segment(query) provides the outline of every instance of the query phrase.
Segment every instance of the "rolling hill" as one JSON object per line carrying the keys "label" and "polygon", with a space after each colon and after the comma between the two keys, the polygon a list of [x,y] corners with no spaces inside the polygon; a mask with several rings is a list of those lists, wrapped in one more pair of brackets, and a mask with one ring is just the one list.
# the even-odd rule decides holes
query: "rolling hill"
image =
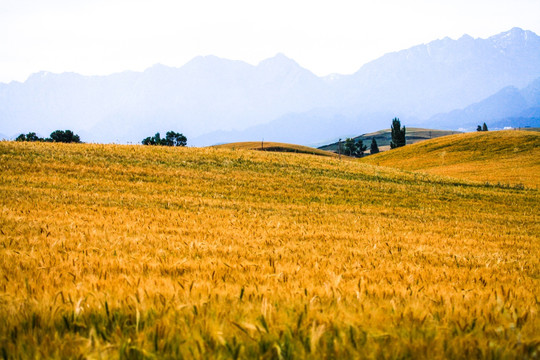
{"label": "rolling hill", "polygon": [[[459,131],[443,130],[419,128],[410,127],[412,128],[407,128],[406,137],[407,144],[411,144],[430,139],[460,133]],[[364,145],[368,145],[368,152],[372,140],[374,137],[381,152],[382,151],[390,150],[391,134],[391,129],[386,129],[361,135],[353,138],[357,141],[362,140]],[[338,148],[338,142],[318,147],[322,150],[336,152]],[[342,139],[343,142],[346,139]]]}
{"label": "rolling hill", "polygon": [[305,146],[300,145],[283,143],[273,142],[239,142],[235,143],[232,143],[212,146],[215,148],[220,149],[243,150],[253,150],[275,152],[287,152],[308,154],[324,156],[336,156],[335,153]]}
{"label": "rolling hill", "polygon": [[506,130],[502,131],[474,132],[442,137],[407,146],[364,158],[360,161],[367,163],[398,168],[411,171],[417,171],[477,181],[536,187],[540,186],[540,132],[531,131]]}

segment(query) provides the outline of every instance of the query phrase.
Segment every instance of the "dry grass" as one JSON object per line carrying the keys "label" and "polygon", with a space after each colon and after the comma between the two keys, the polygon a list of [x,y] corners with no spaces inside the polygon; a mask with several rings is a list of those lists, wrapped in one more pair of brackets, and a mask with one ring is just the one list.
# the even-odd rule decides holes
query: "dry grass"
{"label": "dry grass", "polygon": [[345,358],[534,358],[540,355],[540,285],[539,196],[537,190],[486,185],[419,174],[319,156],[216,149],[175,149],[159,147],[0,142],[0,354],[8,358]]}
{"label": "dry grass", "polygon": [[364,162],[378,165],[394,167],[406,170],[420,171],[428,173],[484,182],[527,186],[537,188],[540,184],[540,132],[508,130],[504,131],[476,132],[443,137],[408,146],[365,158]]}

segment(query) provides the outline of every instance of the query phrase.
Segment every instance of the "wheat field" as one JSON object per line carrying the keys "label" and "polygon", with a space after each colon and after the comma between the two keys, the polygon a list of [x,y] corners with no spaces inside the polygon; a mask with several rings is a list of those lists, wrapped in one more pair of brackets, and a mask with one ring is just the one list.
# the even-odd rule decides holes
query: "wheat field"
{"label": "wheat field", "polygon": [[109,145],[0,142],[0,355],[5,358],[82,358],[145,359],[164,358],[261,359],[331,358],[403,359],[482,358],[494,359],[535,358],[540,357],[540,225],[540,197],[536,188],[498,185],[382,167],[349,160],[301,154],[206,148],[175,148]]}
{"label": "wheat field", "polygon": [[428,141],[418,143],[401,148],[397,151],[386,152],[364,158],[363,162],[384,166],[396,167],[405,170],[420,171],[432,174],[455,177],[463,179],[504,185],[532,187],[538,189],[540,185],[540,132],[536,131],[510,130],[500,131],[474,132],[442,137]]}

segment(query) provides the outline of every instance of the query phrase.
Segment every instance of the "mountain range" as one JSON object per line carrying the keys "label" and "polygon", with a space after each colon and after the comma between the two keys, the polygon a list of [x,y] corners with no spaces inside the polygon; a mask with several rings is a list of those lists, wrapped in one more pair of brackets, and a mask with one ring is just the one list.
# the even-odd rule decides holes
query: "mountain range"
{"label": "mountain range", "polygon": [[304,144],[321,143],[339,137],[353,136],[387,127],[393,117],[399,117],[403,124],[456,129],[474,127],[480,121],[503,127],[518,123],[522,126],[537,124],[540,105],[538,91],[540,80],[540,37],[532,32],[516,28],[485,39],[475,39],[466,35],[457,40],[446,38],[385,55],[361,67],[353,74],[318,77],[281,53],[254,66],[241,61],[226,60],[212,56],[198,57],[179,68],[156,65],[142,72],[124,72],[106,76],[84,76],[73,73],[55,74],[44,72],[31,75],[25,82],[0,83],[0,132],[10,137],[33,130],[44,137],[55,129],[70,129],[81,135],[82,141],[97,142],[139,143],[144,137],[169,130],[185,133],[189,145],[208,145],[218,143],[261,139]]}
{"label": "mountain range", "polygon": [[439,128],[448,129],[459,123],[461,127],[471,128],[484,123],[490,123],[492,127],[501,128],[508,126],[515,127],[523,127],[527,126],[540,127],[540,77],[521,90],[513,86],[505,87],[493,95],[479,102],[470,105],[462,109],[443,114],[438,114],[425,121],[426,124],[435,123]]}

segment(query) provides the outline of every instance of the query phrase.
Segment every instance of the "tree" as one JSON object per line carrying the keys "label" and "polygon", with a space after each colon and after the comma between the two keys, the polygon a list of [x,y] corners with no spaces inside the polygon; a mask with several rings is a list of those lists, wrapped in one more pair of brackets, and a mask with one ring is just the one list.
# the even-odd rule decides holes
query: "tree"
{"label": "tree", "polygon": [[16,139],[16,141],[26,141],[30,142],[43,141],[43,139],[38,137],[35,132],[30,132],[27,134],[20,134]]}
{"label": "tree", "polygon": [[142,140],[142,144],[145,145],[156,145],[153,137],[146,137],[146,138]]}
{"label": "tree", "polygon": [[162,140],[159,132],[154,135],[154,140],[157,145],[165,145],[164,140],[164,139]]}
{"label": "tree", "polygon": [[357,157],[363,157],[364,153],[367,149],[367,146],[363,144],[363,142],[360,138],[357,142]]}
{"label": "tree", "polygon": [[395,118],[392,120],[391,133],[391,141],[390,145],[391,149],[401,147],[406,145],[406,130],[405,126],[401,129],[401,124],[399,118]]}
{"label": "tree", "polygon": [[72,132],[71,130],[66,130],[64,131],[60,130],[56,130],[50,134],[50,138],[46,140],[48,140],[53,142],[72,143],[80,143],[80,137]]}
{"label": "tree", "polygon": [[482,126],[478,125],[476,130],[479,131],[488,131],[488,128],[485,122],[484,122]]}
{"label": "tree", "polygon": [[374,137],[373,136],[370,148],[370,154],[374,154],[379,153],[379,150],[378,145]]}
{"label": "tree", "polygon": [[145,145],[166,145],[165,142],[166,141],[165,139],[161,139],[160,133],[158,132],[152,137],[148,137],[144,139],[143,138],[142,144]]}
{"label": "tree", "polygon": [[344,144],[345,149],[345,153],[350,156],[355,156],[357,152],[357,146],[355,140],[351,138],[347,138],[345,141],[345,146]]}
{"label": "tree", "polygon": [[169,146],[186,146],[187,144],[187,139],[183,134],[174,132],[175,131],[168,131],[166,134],[166,145]]}
{"label": "tree", "polygon": [[29,132],[26,136],[26,141],[30,141],[33,142],[38,141],[42,141],[43,139],[38,137],[35,132]]}
{"label": "tree", "polygon": [[183,134],[172,131],[168,131],[165,138],[161,138],[161,136],[159,132],[152,137],[148,137],[142,140],[142,145],[149,145],[172,146],[187,146],[187,138]]}
{"label": "tree", "polygon": [[347,138],[345,141],[345,153],[352,157],[362,157],[365,150],[366,151],[367,150],[367,146],[363,145],[363,141],[361,140],[356,141],[355,139],[351,138]]}

